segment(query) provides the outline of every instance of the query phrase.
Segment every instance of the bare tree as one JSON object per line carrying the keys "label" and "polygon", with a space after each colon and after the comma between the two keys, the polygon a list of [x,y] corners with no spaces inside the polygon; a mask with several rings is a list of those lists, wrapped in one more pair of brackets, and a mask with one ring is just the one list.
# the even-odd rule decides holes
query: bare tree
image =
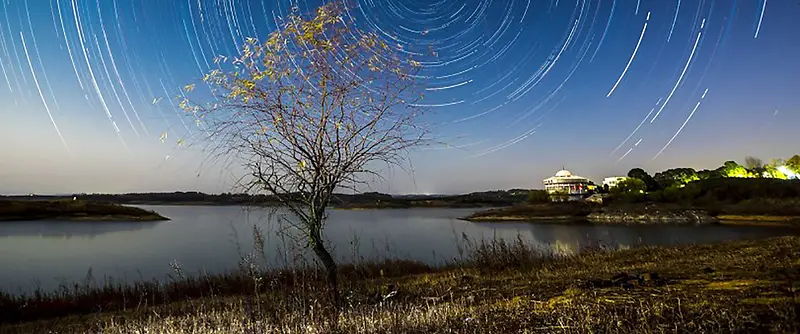
{"label": "bare tree", "polygon": [[336,190],[361,189],[365,182],[380,176],[377,169],[380,165],[403,166],[407,161],[409,150],[424,144],[426,133],[419,119],[423,111],[415,102],[421,98],[415,74],[420,64],[408,58],[373,33],[357,29],[347,15],[343,5],[333,2],[319,8],[311,15],[292,14],[263,42],[248,37],[237,58],[216,57],[217,67],[202,79],[210,88],[216,101],[202,104],[183,101],[181,106],[208,124],[214,154],[230,157],[246,169],[246,176],[240,181],[247,191],[270,195],[289,211],[291,222],[301,231],[309,247],[323,264],[333,301],[338,303],[337,265],[323,238],[327,208]]}
{"label": "bare tree", "polygon": [[763,167],[763,163],[761,159],[756,157],[751,156],[747,156],[745,159],[745,167],[748,169],[754,170]]}
{"label": "bare tree", "polygon": [[765,169],[764,166],[763,161],[759,158],[751,156],[747,156],[745,159],[745,168],[752,173],[756,175],[756,177],[762,177]]}

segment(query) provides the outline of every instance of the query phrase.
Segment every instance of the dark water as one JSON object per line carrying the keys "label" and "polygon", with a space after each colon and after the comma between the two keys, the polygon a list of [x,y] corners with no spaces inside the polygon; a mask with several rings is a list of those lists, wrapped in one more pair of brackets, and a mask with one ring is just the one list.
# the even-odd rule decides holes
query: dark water
{"label": "dark water", "polygon": [[[154,206],[145,208],[155,210],[173,220],[155,223],[95,222],[0,222],[0,290],[17,293],[37,287],[48,290],[57,288],[60,283],[82,281],[90,268],[96,281],[102,282],[105,276],[116,280],[163,279],[173,271],[169,263],[177,262],[186,273],[215,272],[235,269],[242,254],[252,250],[252,227],[254,223],[264,229],[269,265],[278,266],[297,262],[292,257],[298,253],[291,228],[260,212],[248,212],[238,207]],[[351,261],[355,258],[375,259],[397,257],[428,262],[434,264],[458,258],[465,239],[520,238],[546,251],[568,253],[599,244],[621,248],[642,244],[654,245],[710,242],[791,234],[787,229],[710,226],[608,226],[511,223],[470,223],[455,219],[475,211],[470,209],[402,209],[392,210],[331,211],[326,232],[339,260]]]}

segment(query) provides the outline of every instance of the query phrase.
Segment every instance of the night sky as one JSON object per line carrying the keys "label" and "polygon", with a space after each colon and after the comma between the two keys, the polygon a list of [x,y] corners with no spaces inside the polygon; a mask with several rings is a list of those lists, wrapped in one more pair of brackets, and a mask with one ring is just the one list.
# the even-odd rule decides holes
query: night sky
{"label": "night sky", "polygon": [[[454,193],[492,189],[541,187],[541,181],[563,167],[598,181],[640,166],[653,173],[672,167],[716,168],[726,160],[741,160],[749,154],[767,160],[800,152],[800,3],[795,0],[554,0],[546,1],[524,0],[362,0],[349,12],[362,29],[375,31],[424,65],[425,104],[432,112],[427,121],[448,146],[428,148],[413,155],[413,175],[398,169],[384,171],[388,181],[369,189],[394,193]],[[257,0],[0,0],[0,194],[198,190],[210,192],[231,191],[232,172],[204,159],[204,153],[193,146],[200,130],[177,106],[174,96],[214,67],[214,56],[233,56],[246,37],[264,37],[275,28],[276,19],[292,11],[307,12],[319,5],[319,1]]]}

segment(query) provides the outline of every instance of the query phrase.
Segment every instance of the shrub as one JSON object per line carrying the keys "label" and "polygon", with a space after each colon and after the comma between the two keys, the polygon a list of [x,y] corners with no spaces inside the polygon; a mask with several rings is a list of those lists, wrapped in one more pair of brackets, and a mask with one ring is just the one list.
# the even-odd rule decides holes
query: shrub
{"label": "shrub", "polygon": [[645,191],[647,187],[644,181],[636,178],[628,178],[618,183],[617,186],[610,190],[614,201],[635,202],[639,202],[645,200]]}
{"label": "shrub", "polygon": [[536,204],[547,203],[551,201],[550,195],[544,190],[531,190],[528,195],[528,202],[531,204]]}
{"label": "shrub", "polygon": [[800,181],[784,180],[765,178],[721,178],[719,179],[706,179],[688,183],[684,186],[671,186],[661,191],[650,193],[648,199],[659,202],[697,204],[734,203],[756,199],[793,199],[800,198]]}

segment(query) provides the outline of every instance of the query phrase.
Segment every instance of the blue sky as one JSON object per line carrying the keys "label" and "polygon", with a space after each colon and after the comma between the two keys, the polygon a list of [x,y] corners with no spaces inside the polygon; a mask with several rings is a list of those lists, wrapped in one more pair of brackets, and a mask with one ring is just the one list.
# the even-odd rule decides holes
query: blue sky
{"label": "blue sky", "polygon": [[[555,1],[502,0],[482,1],[362,0],[350,12],[362,29],[375,31],[424,62],[426,93],[423,103],[431,106],[438,136],[455,148],[435,148],[413,154],[414,175],[398,170],[386,170],[387,182],[374,184],[373,190],[401,193],[452,193],[516,187],[535,187],[563,166],[596,180],[640,166],[652,172],[678,166],[714,168],[726,160],[741,160],[749,154],[767,159],[798,154],[800,114],[800,42],[800,5],[796,1],[650,0]],[[184,85],[197,81],[212,65],[214,55],[234,56],[236,48],[248,36],[263,37],[275,26],[274,19],[294,9],[305,13],[320,4],[316,1],[146,0],[7,0],[0,2],[0,141],[0,193],[116,192],[194,190],[213,192],[230,191],[232,171],[207,161],[203,152],[175,144],[181,139],[191,143],[198,133],[192,121],[181,115],[172,99]]]}

